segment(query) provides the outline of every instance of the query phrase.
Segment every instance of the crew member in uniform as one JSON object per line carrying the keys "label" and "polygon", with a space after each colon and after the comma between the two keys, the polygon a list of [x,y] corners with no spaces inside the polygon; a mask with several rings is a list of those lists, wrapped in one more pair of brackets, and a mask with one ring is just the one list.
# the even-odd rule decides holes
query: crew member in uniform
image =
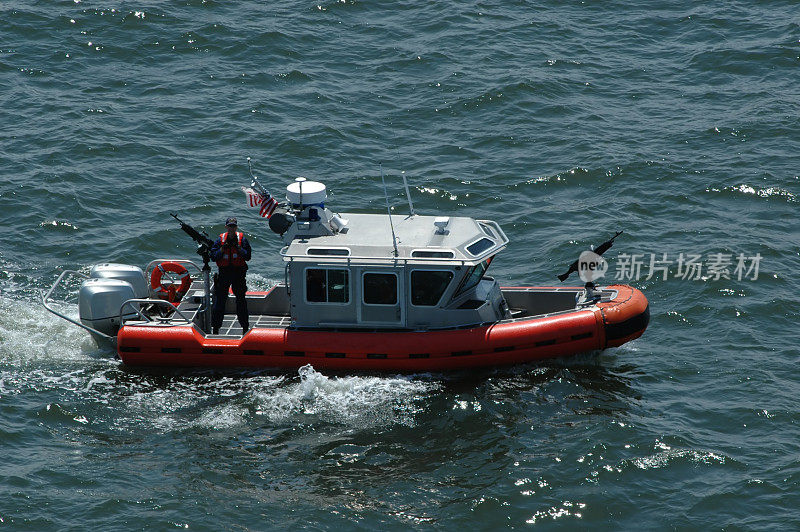
{"label": "crew member in uniform", "polygon": [[215,301],[212,314],[212,326],[213,334],[218,334],[224,317],[224,311],[228,296],[228,292],[231,287],[236,299],[236,314],[244,334],[249,328],[249,318],[246,300],[246,280],[247,262],[251,257],[251,247],[248,241],[241,232],[237,231],[238,222],[236,218],[230,216],[226,221],[227,231],[219,236],[210,250],[210,257],[218,264],[219,272],[214,285]]}

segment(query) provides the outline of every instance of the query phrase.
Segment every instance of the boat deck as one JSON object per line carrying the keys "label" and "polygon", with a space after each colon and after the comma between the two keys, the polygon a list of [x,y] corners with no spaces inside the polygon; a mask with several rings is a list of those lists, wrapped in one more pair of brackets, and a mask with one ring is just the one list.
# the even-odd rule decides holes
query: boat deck
{"label": "boat deck", "polygon": [[[266,292],[247,292],[247,298],[250,328],[286,328],[290,326],[291,322],[288,297],[285,286],[279,285]],[[203,289],[203,284],[201,280],[196,280],[178,307],[179,311],[199,325],[201,317],[197,314],[202,303]],[[219,334],[215,335],[206,335],[212,338],[240,338],[243,334],[235,312],[235,297],[230,294],[226,304],[225,312]]]}
{"label": "boat deck", "polygon": [[[285,328],[289,327],[291,321],[289,316],[260,315],[251,313],[249,319],[251,328]],[[222,325],[218,335],[208,335],[211,337],[234,337],[238,338],[242,336],[242,329],[235,314],[225,314]]]}

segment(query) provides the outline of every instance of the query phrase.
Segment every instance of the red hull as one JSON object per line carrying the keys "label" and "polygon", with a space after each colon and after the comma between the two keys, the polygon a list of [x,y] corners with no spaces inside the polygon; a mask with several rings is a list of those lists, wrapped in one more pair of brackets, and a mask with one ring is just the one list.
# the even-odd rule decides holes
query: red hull
{"label": "red hull", "polygon": [[118,332],[118,353],[125,364],[135,366],[226,367],[294,368],[309,364],[318,369],[403,371],[408,372],[436,371],[516,364],[619,346],[642,335],[649,321],[649,304],[641,292],[626,285],[610,286],[619,292],[614,301],[599,304],[594,308],[538,318],[525,319],[472,328],[431,331],[315,331],[278,328],[253,329],[240,339],[208,339],[196,328],[188,326],[125,326]]}

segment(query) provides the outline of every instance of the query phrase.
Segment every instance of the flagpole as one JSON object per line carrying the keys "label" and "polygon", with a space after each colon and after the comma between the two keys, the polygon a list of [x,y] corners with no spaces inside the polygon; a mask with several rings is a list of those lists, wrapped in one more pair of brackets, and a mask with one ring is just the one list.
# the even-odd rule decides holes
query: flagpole
{"label": "flagpole", "polygon": [[260,194],[268,195],[268,193],[258,179],[253,173],[252,169],[251,158],[247,156],[248,169],[251,179],[251,187],[257,190]]}

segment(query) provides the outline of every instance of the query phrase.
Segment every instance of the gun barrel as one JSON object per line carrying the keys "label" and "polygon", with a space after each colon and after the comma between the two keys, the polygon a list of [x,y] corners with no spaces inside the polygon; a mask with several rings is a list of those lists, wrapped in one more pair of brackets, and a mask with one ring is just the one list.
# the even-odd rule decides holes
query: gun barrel
{"label": "gun barrel", "polygon": [[594,251],[597,255],[601,255],[611,248],[615,239],[623,232],[619,230],[614,236],[607,241],[599,245]]}
{"label": "gun barrel", "polygon": [[213,246],[213,242],[209,237],[205,236],[198,231],[190,225],[184,222],[174,213],[170,213],[180,224],[183,231],[195,241],[200,245],[204,245],[209,247]]}

